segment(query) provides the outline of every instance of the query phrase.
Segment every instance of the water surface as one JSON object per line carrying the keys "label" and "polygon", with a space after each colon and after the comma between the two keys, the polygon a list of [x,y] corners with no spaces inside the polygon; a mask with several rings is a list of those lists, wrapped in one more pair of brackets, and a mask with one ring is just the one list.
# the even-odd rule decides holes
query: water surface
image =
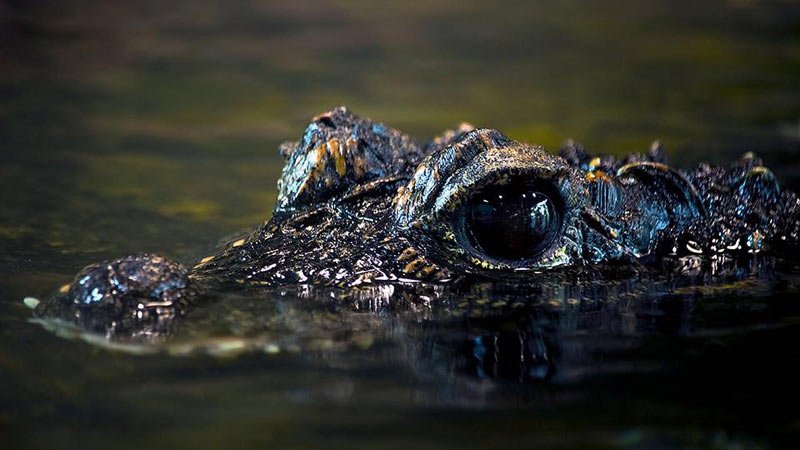
{"label": "water surface", "polygon": [[[146,250],[187,261],[206,254],[223,238],[266,220],[274,203],[280,141],[297,139],[311,116],[341,103],[423,140],[462,121],[500,129],[513,138],[556,148],[572,137],[596,152],[619,154],[645,150],[653,139],[662,140],[676,164],[726,163],[746,151],[758,152],[789,189],[800,189],[800,4],[787,1],[510,1],[493,2],[437,0],[383,4],[368,1],[202,2],[5,2],[0,9],[0,440],[22,448],[70,448],[81,445],[121,448],[216,448],[223,446],[413,448],[790,448],[800,432],[796,383],[800,319],[796,268],[721,280],[682,280],[677,286],[640,282],[628,275],[610,281],[607,287],[575,292],[555,281],[526,297],[490,289],[440,297],[381,291],[355,298],[289,291],[232,293],[202,310],[178,333],[178,345],[142,356],[59,337],[32,322],[22,297],[46,297],[88,263]],[[508,352],[521,351],[525,365],[513,366]],[[243,339],[254,348],[236,352]]]}

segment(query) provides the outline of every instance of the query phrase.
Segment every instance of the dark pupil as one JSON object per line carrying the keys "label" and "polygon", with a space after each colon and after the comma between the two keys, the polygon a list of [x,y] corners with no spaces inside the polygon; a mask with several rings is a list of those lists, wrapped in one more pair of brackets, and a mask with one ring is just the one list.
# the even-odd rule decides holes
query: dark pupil
{"label": "dark pupil", "polygon": [[519,260],[533,257],[546,248],[556,236],[560,223],[554,203],[548,195],[526,186],[492,186],[473,196],[467,208],[466,225],[466,232],[475,247],[489,257],[510,260]]}

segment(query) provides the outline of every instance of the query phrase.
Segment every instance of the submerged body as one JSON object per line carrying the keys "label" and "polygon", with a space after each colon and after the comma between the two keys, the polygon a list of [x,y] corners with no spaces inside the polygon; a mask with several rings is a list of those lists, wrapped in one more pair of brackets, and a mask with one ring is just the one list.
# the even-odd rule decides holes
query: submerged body
{"label": "submerged body", "polygon": [[542,148],[513,141],[498,131],[463,125],[421,147],[397,130],[337,108],[314,118],[299,142],[283,144],[281,152],[287,160],[279,184],[278,200],[272,218],[256,230],[188,268],[157,255],[138,255],[87,267],[55,297],[39,306],[39,314],[67,317],[93,329],[105,330],[137,323],[151,323],[172,315],[203,293],[223,285],[272,286],[299,284],[353,287],[386,283],[444,283],[473,279],[506,279],[512,284],[545,270],[603,264],[651,264],[665,257],[680,259],[681,270],[718,269],[741,258],[764,252],[779,256],[793,253],[798,246],[800,202],[795,194],[781,190],[775,176],[751,153],[727,168],[702,165],[688,172],[667,167],[661,148],[655,144],[646,155],[633,155],[624,160],[591,156],[573,142],[565,146],[558,157],[545,152]]}

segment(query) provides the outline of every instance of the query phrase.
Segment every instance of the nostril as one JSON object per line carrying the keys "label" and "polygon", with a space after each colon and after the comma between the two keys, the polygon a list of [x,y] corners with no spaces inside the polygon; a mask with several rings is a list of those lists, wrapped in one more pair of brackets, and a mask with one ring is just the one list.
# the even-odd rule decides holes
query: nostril
{"label": "nostril", "polygon": [[89,330],[106,333],[131,329],[140,329],[158,324],[168,326],[169,319],[183,308],[183,299],[188,295],[189,289],[188,271],[180,264],[157,255],[141,254],[122,258],[106,263],[89,266],[80,272],[73,283],[61,289],[57,295],[37,305],[35,314],[42,319],[56,319],[75,323]]}

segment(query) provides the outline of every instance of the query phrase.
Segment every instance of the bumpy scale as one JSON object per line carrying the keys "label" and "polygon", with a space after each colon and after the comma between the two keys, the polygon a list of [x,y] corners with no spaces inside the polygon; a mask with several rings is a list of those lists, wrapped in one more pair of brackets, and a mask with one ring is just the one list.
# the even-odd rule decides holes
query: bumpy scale
{"label": "bumpy scale", "polygon": [[798,246],[800,201],[794,193],[782,191],[774,175],[751,153],[728,168],[702,165],[688,172],[667,166],[661,146],[655,144],[646,155],[632,155],[623,160],[612,157],[593,157],[571,141],[555,157],[539,146],[515,142],[494,129],[476,129],[466,123],[421,146],[396,129],[354,115],[342,106],[314,118],[299,141],[282,145],[280,151],[287,161],[278,184],[278,201],[271,219],[248,235],[227,245],[218,254],[204,258],[190,268],[156,255],[137,255],[87,267],[77,275],[75,282],[38,307],[37,314],[67,317],[91,328],[102,329],[112,323],[149,322],[156,326],[164,315],[171,315],[202,294],[228,285],[269,286],[298,283],[347,287],[378,283],[445,282],[477,278],[521,277],[530,272],[606,263],[647,264],[669,257],[696,257],[716,260],[745,257],[766,252],[779,257],[794,256]]}

